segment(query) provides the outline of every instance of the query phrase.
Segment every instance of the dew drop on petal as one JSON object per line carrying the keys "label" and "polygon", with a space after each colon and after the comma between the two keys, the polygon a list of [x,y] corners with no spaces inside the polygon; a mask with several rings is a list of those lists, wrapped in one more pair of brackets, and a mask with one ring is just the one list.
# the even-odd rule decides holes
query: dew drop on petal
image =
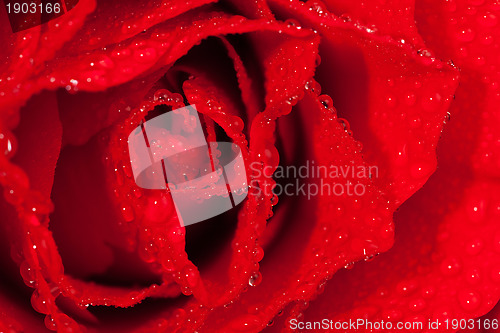
{"label": "dew drop on petal", "polygon": [[188,285],[188,286],[192,288],[196,286],[198,282],[198,277],[195,270],[194,269],[190,267],[186,267],[184,270],[184,276]]}
{"label": "dew drop on petal", "polygon": [[344,267],[345,269],[350,270],[354,268],[354,264],[352,261],[351,263],[347,263]]}
{"label": "dew drop on petal", "polygon": [[260,262],[263,259],[264,255],[264,250],[259,246],[257,246],[254,251],[254,257],[256,262]]}
{"label": "dew drop on petal", "polygon": [[20,272],[23,279],[26,285],[30,287],[34,287],[36,284],[35,275],[34,271],[30,268],[28,263],[25,261],[23,261],[20,266]]}
{"label": "dew drop on petal", "polygon": [[130,205],[126,204],[123,204],[121,207],[121,212],[122,216],[126,222],[131,222],[133,221],[135,217],[133,209]]}
{"label": "dew drop on petal", "polygon": [[485,200],[482,200],[478,199],[480,200],[475,200],[466,205],[467,214],[469,218],[472,222],[477,223],[481,222],[484,218],[486,213],[486,209],[487,205]]}
{"label": "dew drop on petal", "polygon": [[255,332],[260,330],[260,327],[261,321],[259,317],[255,315],[248,314],[237,318],[233,320],[230,324],[231,331],[234,332]]}
{"label": "dew drop on petal", "polygon": [[40,313],[48,314],[50,311],[50,305],[49,301],[45,300],[39,293],[36,289],[32,294],[31,299],[31,303],[34,310]]}
{"label": "dew drop on petal", "polygon": [[481,272],[476,268],[472,268],[467,271],[465,276],[466,280],[468,283],[473,285],[479,283],[481,279]]}
{"label": "dew drop on petal", "polygon": [[459,304],[467,311],[473,311],[477,309],[480,306],[481,302],[480,296],[476,292],[470,291],[461,291],[458,296]]}
{"label": "dew drop on petal", "polygon": [[328,109],[329,107],[330,109],[333,105],[333,102],[331,98],[327,95],[321,95],[319,98],[320,101],[323,106]]}
{"label": "dew drop on petal", "polygon": [[156,50],[153,48],[143,48],[145,49],[140,49],[135,51],[133,55],[134,59],[139,62],[146,63],[150,62],[156,59]]}
{"label": "dew drop on petal", "polygon": [[256,272],[250,276],[249,281],[249,285],[253,287],[257,286],[261,283],[262,279],[262,276],[260,272]]}
{"label": "dew drop on petal", "polygon": [[56,324],[54,318],[50,315],[46,315],[44,321],[46,328],[52,331],[56,331],[57,329]]}
{"label": "dew drop on petal", "polygon": [[10,158],[14,155],[17,147],[17,145],[15,141],[15,137],[8,131],[5,130],[0,132],[0,153],[3,153],[5,157]]}
{"label": "dew drop on petal", "polygon": [[474,39],[475,35],[474,31],[472,29],[468,28],[462,28],[464,29],[459,29],[459,30],[456,35],[456,39],[460,42],[470,42]]}
{"label": "dew drop on petal", "polygon": [[470,255],[476,255],[480,253],[483,248],[484,244],[482,240],[478,238],[476,238],[469,242],[466,246],[466,252]]}
{"label": "dew drop on petal", "polygon": [[459,260],[455,258],[450,257],[443,260],[440,267],[442,273],[447,276],[451,276],[456,274],[461,271],[462,266]]}

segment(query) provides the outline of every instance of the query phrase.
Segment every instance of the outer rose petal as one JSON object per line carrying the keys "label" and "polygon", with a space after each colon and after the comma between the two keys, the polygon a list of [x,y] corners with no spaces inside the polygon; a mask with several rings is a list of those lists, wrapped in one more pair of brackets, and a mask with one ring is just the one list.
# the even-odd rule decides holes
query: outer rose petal
{"label": "outer rose petal", "polygon": [[334,277],[322,296],[310,306],[305,315],[305,320],[317,320],[325,317],[341,321],[360,318],[366,318],[373,322],[382,320],[395,322],[402,321],[408,322],[419,321],[454,319],[467,319],[481,316],[494,306],[500,297],[500,267],[497,226],[499,201],[489,200],[484,202],[478,217],[473,214],[478,195],[491,198],[493,193],[498,192],[499,185],[463,179],[460,175],[450,175],[454,170],[442,167],[422,189],[404,204],[395,216],[397,241],[392,249],[372,262],[359,264],[351,271],[346,271]]}
{"label": "outer rose petal", "polygon": [[[495,16],[491,11],[497,7],[488,3],[478,7],[470,2],[457,2],[420,2],[417,19],[418,25],[428,42],[442,57],[451,57],[462,70],[461,80],[452,107],[452,119],[446,127],[438,152],[439,169],[422,189],[402,206],[401,211],[396,214],[397,229],[399,234],[394,248],[375,262],[361,265],[350,272],[334,277],[337,283],[330,286],[324,296],[312,305],[306,316],[307,320],[321,318],[328,309],[325,303],[329,295],[335,295],[340,301],[334,305],[339,311],[335,319],[354,319],[365,315],[373,321],[391,319],[408,321],[434,319],[465,319],[478,317],[489,311],[500,299],[500,254],[498,224],[500,205],[497,194],[500,189],[495,164],[499,150],[495,133],[492,129],[498,122],[493,120],[497,115],[498,88],[496,84],[484,84],[497,75],[498,59],[488,51],[499,47],[486,47],[484,43],[497,43],[497,29],[487,28]],[[470,28],[487,23],[486,28],[481,29],[482,40],[479,36],[471,39]],[[395,276],[388,276],[384,273],[388,270],[400,272]],[[455,26],[453,18],[462,20],[460,27]],[[446,19],[433,13],[440,13],[453,17]],[[484,59],[488,59],[489,67],[485,67]],[[352,290],[345,287],[347,282],[352,286]],[[467,48],[472,54],[464,53]]]}
{"label": "outer rose petal", "polygon": [[229,0],[230,3],[246,16],[252,18],[258,18],[263,17],[272,20],[274,17],[267,4],[266,0],[251,0],[243,1],[233,0]]}
{"label": "outer rose petal", "polygon": [[[192,9],[217,1],[218,0],[190,0],[180,3],[174,0],[156,0],[139,3],[133,0],[121,1],[112,0],[110,1],[98,1],[95,9],[87,18],[84,25],[69,42],[58,53],[63,56],[68,56],[69,54],[78,55],[86,51],[90,51],[102,48],[112,44],[116,44],[140,33],[158,24],[169,20]],[[111,20],[103,20],[103,17],[115,18]]]}
{"label": "outer rose petal", "polygon": [[500,79],[500,60],[497,53],[500,48],[500,4],[495,1],[467,1],[463,0],[450,2],[442,1],[427,1],[419,0],[417,4],[416,17],[418,26],[427,44],[434,49],[439,56],[453,59],[456,65],[461,68],[462,76],[456,102],[452,106],[453,119],[455,124],[451,126],[449,141],[459,137],[464,132],[469,133],[467,140],[463,140],[448,151],[443,151],[443,158],[449,160],[459,158],[461,163],[471,167],[473,172],[478,175],[496,178],[500,177],[500,112],[498,106],[500,99],[499,83]]}
{"label": "outer rose petal", "polygon": [[442,63],[429,55],[422,56],[413,45],[400,43],[387,36],[382,36],[370,29],[342,21],[325,10],[319,12],[308,10],[307,4],[297,1],[273,0],[277,11],[283,15],[295,17],[323,33],[324,38],[320,48],[320,55],[324,54],[325,59],[318,68],[317,78],[324,92],[331,96],[340,115],[348,120],[356,136],[363,144],[363,151],[369,164],[379,166],[378,186],[383,187],[395,205],[400,204],[424,184],[436,167],[435,151],[449,105],[457,85],[457,73],[455,69]]}

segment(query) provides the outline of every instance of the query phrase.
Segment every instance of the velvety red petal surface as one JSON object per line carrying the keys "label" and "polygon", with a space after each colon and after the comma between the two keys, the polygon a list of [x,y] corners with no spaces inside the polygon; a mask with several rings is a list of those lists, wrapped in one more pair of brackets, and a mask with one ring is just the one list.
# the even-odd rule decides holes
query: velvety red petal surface
{"label": "velvety red petal surface", "polygon": [[[424,187],[405,203],[395,215],[396,231],[395,247],[374,262],[360,264],[351,271],[346,271],[335,276],[322,297],[311,305],[306,312],[306,320],[329,318],[336,320],[346,320],[366,317],[373,321],[387,320],[402,321],[425,321],[429,319],[466,319],[478,317],[489,311],[496,303],[499,297],[498,280],[499,268],[497,239],[498,200],[494,199],[498,190],[495,177],[488,172],[475,172],[496,162],[495,136],[491,134],[483,138],[484,133],[490,133],[492,124],[481,119],[495,117],[496,111],[490,107],[497,94],[496,90],[488,87],[483,88],[485,78],[490,78],[490,73],[496,73],[494,61],[488,68],[494,72],[485,73],[481,62],[474,59],[491,58],[490,52],[479,39],[464,40],[451,32],[456,29],[455,20],[461,20],[465,31],[492,17],[495,7],[482,2],[475,4],[466,3],[441,4],[420,1],[416,19],[427,43],[442,59],[452,59],[461,70],[460,84],[450,111],[452,120],[446,126],[438,151],[438,170]],[[459,55],[466,47],[476,53],[471,58]],[[490,42],[495,43],[494,35],[497,30],[492,28],[491,36],[487,30],[481,29],[481,33],[491,37]],[[444,19],[439,13],[450,13],[455,19]],[[484,154],[481,160],[474,154],[477,150]],[[451,53],[448,47],[455,47],[456,53]],[[395,272],[389,275],[380,273],[388,271]],[[449,27],[441,26],[450,23]]]}

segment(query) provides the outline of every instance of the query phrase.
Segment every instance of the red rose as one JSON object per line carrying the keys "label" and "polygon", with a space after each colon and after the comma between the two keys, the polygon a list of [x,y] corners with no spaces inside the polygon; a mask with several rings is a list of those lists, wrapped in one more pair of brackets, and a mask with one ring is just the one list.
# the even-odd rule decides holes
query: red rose
{"label": "red rose", "polygon": [[[48,329],[60,331],[219,332],[302,329],[350,331],[455,331],[466,328],[478,331],[498,328],[498,305],[489,315],[500,297],[500,210],[498,176],[500,163],[499,116],[499,5],[488,0],[371,2],[274,0],[230,1],[195,0],[180,4],[171,0],[144,3],[80,0],[76,6],[40,25],[24,30],[6,13],[1,22],[5,59],[0,82],[0,144],[4,152],[0,159],[3,273],[0,296],[0,331],[40,332]],[[222,137],[241,146],[250,186],[247,199],[237,208],[202,223],[182,228],[169,192],[143,189],[135,183],[127,147],[127,136],[144,121],[187,104],[195,104],[202,118],[208,142]]]}

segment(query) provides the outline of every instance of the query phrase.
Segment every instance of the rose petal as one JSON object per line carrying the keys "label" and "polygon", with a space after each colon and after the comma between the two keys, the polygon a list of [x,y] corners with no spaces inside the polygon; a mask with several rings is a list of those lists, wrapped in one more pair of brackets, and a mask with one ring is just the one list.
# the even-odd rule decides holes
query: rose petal
{"label": "rose petal", "polygon": [[[496,62],[483,43],[487,40],[493,42],[489,34],[495,29],[485,31],[485,39],[466,40],[470,29],[492,18],[484,13],[494,8],[487,4],[477,7],[466,1],[449,3],[421,2],[417,23],[427,41],[442,57],[452,57],[457,65],[462,68],[460,87],[456,93],[457,97],[452,106],[452,119],[446,127],[438,154],[439,169],[421,191],[404,204],[397,216],[399,234],[394,249],[378,260],[340,276],[334,277],[335,284],[308,311],[307,319],[321,318],[329,308],[322,308],[330,294],[341,301],[334,305],[340,314],[335,319],[359,318],[365,314],[373,321],[390,318],[394,320],[435,319],[465,319],[478,317],[488,312],[500,299],[499,281],[498,230],[497,226],[499,202],[495,195],[499,191],[495,168],[495,157],[498,150],[492,130],[491,118],[497,117],[492,105],[496,99],[496,85],[484,85],[483,75],[489,75],[483,66],[482,57],[490,61],[489,68],[496,68]],[[446,30],[442,25],[448,26],[455,18],[465,18],[464,13],[473,11],[479,14],[463,21],[464,25]],[[389,270],[399,272],[391,277],[380,273]],[[466,55],[464,49],[470,50],[476,54]],[[443,35],[436,38],[434,34],[439,31]],[[441,13],[438,20],[436,13]]]}
{"label": "rose petal", "polygon": [[[380,175],[376,181],[383,187],[395,204],[401,203],[422,186],[435,169],[435,151],[449,105],[457,84],[457,74],[454,69],[427,55],[423,56],[418,54],[414,46],[398,43],[388,37],[381,36],[372,31],[341,20],[330,14],[325,10],[320,13],[308,10],[306,4],[295,1],[287,2],[275,0],[282,12],[300,19],[324,33],[324,40],[320,51],[330,56],[318,67],[318,79],[324,92],[331,96],[339,113],[349,121],[356,136],[363,144],[363,151],[371,165],[379,166]],[[345,70],[353,68],[353,72]]]}
{"label": "rose petal", "polygon": [[323,0],[324,5],[319,1],[309,1],[310,6],[324,6],[333,13],[346,19],[358,21],[365,26],[372,27],[379,30],[381,34],[388,35],[395,39],[400,39],[404,38],[406,41],[419,47],[424,47],[423,40],[419,34],[414,20],[415,0],[389,1],[369,1],[357,0],[353,1],[329,0]]}
{"label": "rose petal", "polygon": [[[342,321],[366,317],[373,322],[384,320],[401,321],[426,320],[466,319],[479,317],[489,311],[497,302],[500,296],[499,279],[500,260],[498,254],[498,208],[500,201],[492,199],[492,194],[499,191],[499,185],[476,180],[465,179],[448,167],[442,167],[420,191],[404,204],[396,215],[397,235],[394,248],[373,262],[361,264],[351,271],[334,276],[325,293],[306,311],[306,320],[317,320],[324,317]],[[478,198],[490,198],[483,201],[478,205]],[[392,274],[385,274],[390,270]]]}
{"label": "rose petal", "polygon": [[272,20],[274,17],[268,6],[267,2],[264,0],[250,0],[243,2],[236,0],[229,0],[228,2],[233,6],[240,12],[246,16],[250,18],[266,18]]}
{"label": "rose petal", "polygon": [[[77,56],[87,51],[91,51],[105,47],[109,45],[116,44],[140,33],[152,27],[157,24],[164,22],[195,8],[217,1],[218,0],[191,0],[185,1],[181,4],[174,0],[155,0],[138,4],[136,1],[99,1],[92,14],[87,17],[84,25],[72,39],[63,49],[59,51],[59,55],[66,56],[72,54]],[[103,20],[102,17],[113,17],[113,20]]]}
{"label": "rose petal", "polygon": [[[386,249],[392,245],[390,213],[382,199],[374,199],[381,195],[368,178],[363,180],[351,180],[355,183],[359,182],[367,185],[365,197],[336,197],[320,196],[310,201],[283,198],[284,210],[279,210],[275,218],[291,219],[286,214],[286,209],[294,205],[294,217],[285,224],[286,229],[276,236],[264,259],[261,263],[263,281],[249,292],[242,295],[241,301],[225,309],[219,309],[210,316],[204,327],[207,331],[213,331],[218,327],[226,331],[254,331],[262,328],[282,309],[288,304],[299,300],[306,301],[317,294],[317,288],[339,268],[347,264]],[[316,160],[319,165],[350,165],[352,158],[354,165],[364,165],[355,142],[345,131],[341,123],[337,121],[331,110],[326,110],[317,96],[311,94],[298,103],[297,107],[301,114],[297,120],[304,125],[307,133],[315,133],[315,138],[303,138],[302,146],[312,148],[306,155]],[[316,218],[309,215],[316,207],[323,207],[318,213],[318,221],[314,223],[304,222]],[[370,206],[370,210],[365,210],[368,215],[360,214],[364,205]],[[379,218],[374,222],[370,214]],[[325,179],[327,183],[337,180]],[[335,220],[328,218],[335,215]],[[235,318],[228,323],[228,318]]]}
{"label": "rose petal", "polygon": [[450,129],[449,140],[461,137],[463,132],[468,132],[468,140],[461,140],[455,145],[448,144],[450,151],[443,151],[443,158],[450,160],[460,159],[460,163],[471,166],[473,173],[478,175],[498,178],[500,167],[500,114],[497,109],[500,98],[498,87],[500,76],[500,62],[495,51],[500,47],[500,32],[498,28],[500,12],[500,4],[486,1],[456,1],[449,3],[438,3],[430,1],[418,1],[416,13],[417,24],[427,44],[434,49],[439,56],[453,59],[455,63],[461,70],[462,75],[456,101],[452,105],[452,125]]}

